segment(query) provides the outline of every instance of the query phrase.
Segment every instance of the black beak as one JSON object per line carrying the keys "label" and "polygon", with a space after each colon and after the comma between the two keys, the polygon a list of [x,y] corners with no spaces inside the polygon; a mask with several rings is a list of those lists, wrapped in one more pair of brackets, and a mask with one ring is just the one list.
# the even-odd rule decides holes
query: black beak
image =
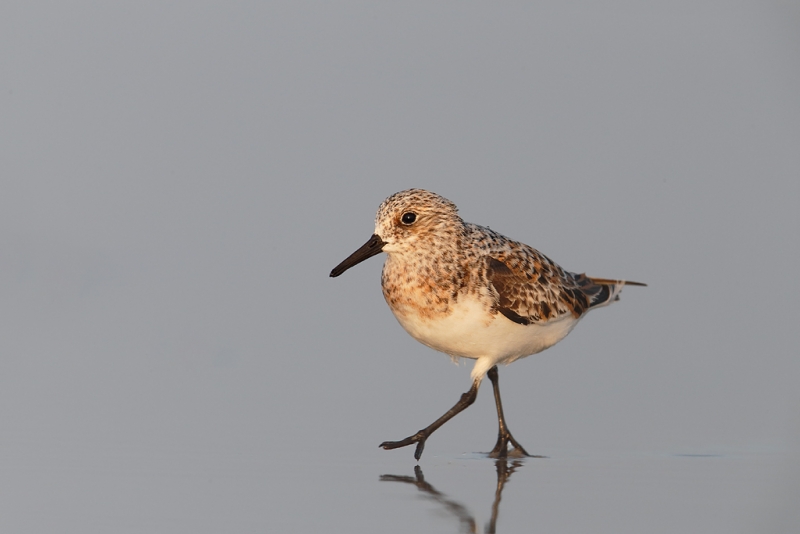
{"label": "black beak", "polygon": [[373,234],[369,240],[362,246],[343,261],[331,271],[330,276],[335,277],[340,275],[350,268],[381,252],[385,244],[377,234]]}

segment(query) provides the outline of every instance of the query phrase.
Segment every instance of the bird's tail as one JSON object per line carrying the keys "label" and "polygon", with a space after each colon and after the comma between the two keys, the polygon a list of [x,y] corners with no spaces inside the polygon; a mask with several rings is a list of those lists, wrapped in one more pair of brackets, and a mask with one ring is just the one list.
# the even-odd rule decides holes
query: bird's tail
{"label": "bird's tail", "polygon": [[592,296],[590,308],[606,306],[619,299],[619,295],[625,285],[640,286],[646,286],[646,284],[638,282],[623,280],[615,280],[599,278],[587,277],[595,286],[600,286],[598,291]]}

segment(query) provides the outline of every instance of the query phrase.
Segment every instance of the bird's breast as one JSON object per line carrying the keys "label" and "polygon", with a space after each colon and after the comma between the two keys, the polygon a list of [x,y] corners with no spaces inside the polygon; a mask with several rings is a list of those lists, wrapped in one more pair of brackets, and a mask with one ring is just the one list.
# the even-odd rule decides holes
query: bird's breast
{"label": "bird's breast", "polygon": [[462,278],[455,268],[447,269],[437,263],[422,261],[403,261],[389,255],[384,265],[382,276],[382,287],[385,300],[396,316],[413,316],[422,319],[432,319],[450,314],[451,308],[459,301],[459,292],[463,287]]}
{"label": "bird's breast", "polygon": [[418,341],[434,349],[455,357],[473,358],[490,357],[499,362],[508,362],[546,349],[565,337],[578,320],[569,314],[542,323],[524,325],[513,322],[496,310],[496,299],[483,278],[477,275],[450,279],[442,271],[428,265],[397,261],[390,255],[384,265],[382,276],[383,294],[391,310],[404,329]]}

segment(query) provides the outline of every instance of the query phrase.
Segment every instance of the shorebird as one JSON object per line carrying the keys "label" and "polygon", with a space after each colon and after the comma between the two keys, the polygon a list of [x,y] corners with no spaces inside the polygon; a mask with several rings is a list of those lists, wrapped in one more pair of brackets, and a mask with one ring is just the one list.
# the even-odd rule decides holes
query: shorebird
{"label": "shorebird", "polygon": [[492,382],[499,426],[497,443],[488,456],[495,458],[530,456],[511,434],[505,421],[500,395],[497,366],[543,351],[563,339],[588,311],[617,301],[624,285],[645,286],[638,282],[597,278],[569,272],[532,247],[512,240],[486,227],[464,222],[458,214],[456,205],[443,197],[423,189],[409,189],[390,196],[380,205],[376,217],[374,233],[367,242],[332,270],[329,276],[337,277],[353,266],[382,252],[387,254],[382,273],[383,295],[391,310],[404,329],[418,341],[453,358],[466,358],[476,360],[471,373],[472,385],[446,413],[426,427],[405,439],[380,443],[382,449],[393,449],[417,443],[414,458],[420,459],[427,439],[436,430],[475,401],[483,377],[487,375]]}

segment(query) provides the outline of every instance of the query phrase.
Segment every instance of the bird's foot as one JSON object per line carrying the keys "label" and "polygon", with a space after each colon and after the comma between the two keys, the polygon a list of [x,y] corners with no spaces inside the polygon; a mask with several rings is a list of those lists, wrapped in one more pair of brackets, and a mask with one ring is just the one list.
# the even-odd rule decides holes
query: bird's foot
{"label": "bird's foot", "polygon": [[385,441],[378,446],[386,450],[390,450],[407,446],[417,442],[417,444],[414,456],[416,460],[420,459],[424,448],[426,439],[429,437],[429,434],[421,431],[400,441]]}
{"label": "bird's foot", "polygon": [[[530,455],[515,439],[509,431],[499,433],[497,442],[494,448],[488,455],[491,458],[497,459],[508,458],[523,458],[527,457],[542,458],[542,456]],[[511,450],[507,447],[510,443],[512,446]]]}

